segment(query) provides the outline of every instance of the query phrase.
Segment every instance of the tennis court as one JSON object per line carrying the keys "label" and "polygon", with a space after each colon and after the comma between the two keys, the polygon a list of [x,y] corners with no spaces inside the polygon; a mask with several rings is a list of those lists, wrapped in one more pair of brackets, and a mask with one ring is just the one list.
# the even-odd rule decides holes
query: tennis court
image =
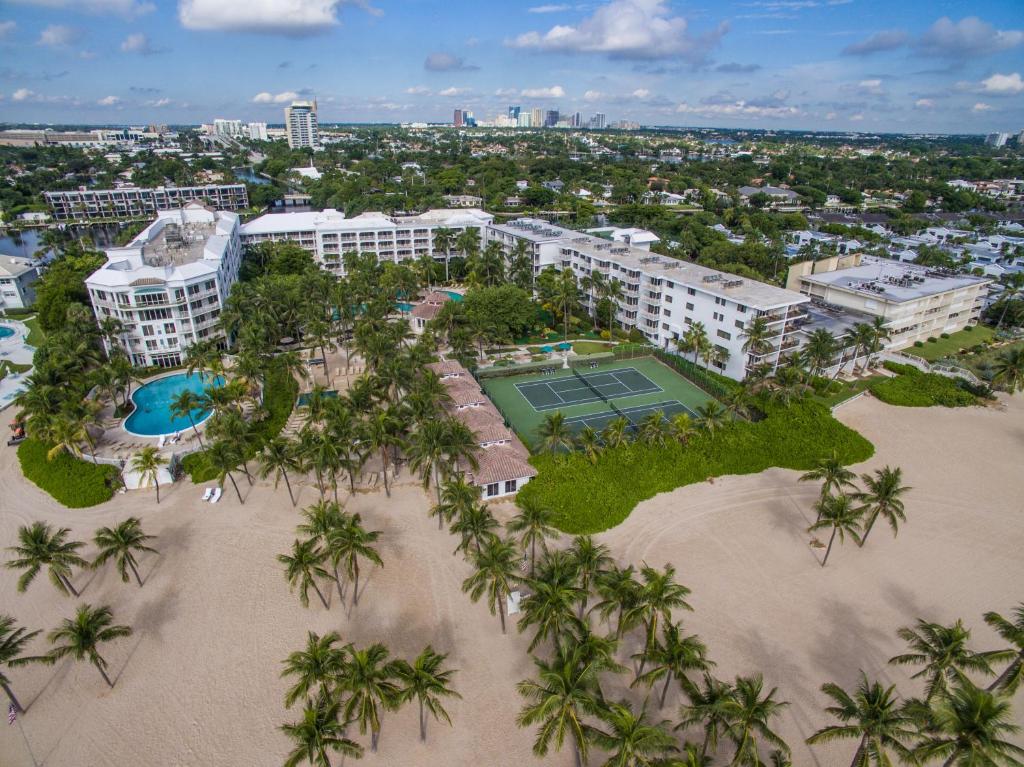
{"label": "tennis court", "polygon": [[637,425],[651,413],[661,411],[666,422],[670,421],[675,414],[686,413],[692,418],[697,418],[696,413],[675,399],[642,406],[620,408],[616,411],[609,411],[566,418],[565,422],[574,434],[588,426],[599,432],[603,430],[610,422],[621,416],[626,418],[633,425]]}
{"label": "tennis court", "polygon": [[537,381],[516,384],[516,388],[536,411],[541,412],[595,402],[663,391],[663,389],[634,367],[624,367],[596,373],[574,373],[566,371],[558,377]]}

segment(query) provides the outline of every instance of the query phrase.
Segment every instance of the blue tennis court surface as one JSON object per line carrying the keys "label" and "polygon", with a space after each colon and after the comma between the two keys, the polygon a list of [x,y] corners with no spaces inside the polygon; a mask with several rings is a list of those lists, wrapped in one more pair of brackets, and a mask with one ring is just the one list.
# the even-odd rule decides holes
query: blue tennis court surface
{"label": "blue tennis court surface", "polygon": [[636,368],[625,367],[577,376],[571,373],[550,379],[516,384],[516,388],[537,412],[541,412],[601,401],[659,392],[664,390]]}
{"label": "blue tennis court surface", "polygon": [[670,421],[672,417],[680,413],[687,413],[692,419],[697,417],[695,412],[676,400],[667,401],[628,408],[619,408],[619,412],[607,411],[597,413],[566,418],[564,422],[574,432],[582,430],[585,426],[589,426],[600,433],[609,423],[622,415],[628,419],[632,425],[637,425],[650,414],[660,410],[663,415],[665,421]]}

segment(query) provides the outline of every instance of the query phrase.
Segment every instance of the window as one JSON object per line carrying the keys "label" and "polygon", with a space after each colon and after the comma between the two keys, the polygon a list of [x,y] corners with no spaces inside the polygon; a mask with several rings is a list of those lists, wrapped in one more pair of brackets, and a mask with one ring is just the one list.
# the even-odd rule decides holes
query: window
{"label": "window", "polygon": [[694,308],[694,304],[690,302],[686,302],[686,309],[692,311]]}
{"label": "window", "polygon": [[727,340],[731,340],[731,334],[728,332],[721,329],[717,330],[717,337]]}
{"label": "window", "polygon": [[741,304],[737,304],[737,312],[742,313],[746,313],[747,309],[747,307],[746,306]]}
{"label": "window", "polygon": [[504,492],[507,494],[516,492],[517,486],[517,480],[507,480],[504,485]]}
{"label": "window", "polygon": [[486,497],[492,497],[499,495],[499,483],[492,483],[487,485],[486,490]]}
{"label": "window", "polygon": [[695,296],[695,289],[693,288],[687,288],[687,294],[691,296]]}
{"label": "window", "polygon": [[743,321],[739,320],[735,320],[735,327],[738,329],[742,329],[745,327]]}
{"label": "window", "polygon": [[662,326],[662,330],[668,331],[669,330],[669,326],[668,323],[663,323]]}
{"label": "window", "polygon": [[168,334],[172,334],[176,332],[175,323],[164,323],[164,332]]}
{"label": "window", "polygon": [[674,282],[670,281],[666,281],[665,285],[666,285],[667,288],[674,288]]}
{"label": "window", "polygon": [[145,336],[154,336],[154,331],[153,327],[145,324],[142,328],[143,334]]}
{"label": "window", "polygon": [[673,303],[673,299],[671,295],[666,295],[665,298],[666,303]]}
{"label": "window", "polygon": [[666,317],[671,317],[671,311],[667,309],[666,309],[662,311]]}
{"label": "window", "polygon": [[715,304],[724,306],[726,303],[726,299],[719,297],[715,297]]}

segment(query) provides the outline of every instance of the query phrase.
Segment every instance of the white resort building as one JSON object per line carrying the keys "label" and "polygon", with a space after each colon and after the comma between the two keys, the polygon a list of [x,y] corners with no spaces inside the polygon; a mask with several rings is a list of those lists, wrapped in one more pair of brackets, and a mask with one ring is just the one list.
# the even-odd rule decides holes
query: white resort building
{"label": "white resort building", "polygon": [[30,307],[35,301],[35,291],[33,286],[39,280],[39,271],[30,259],[4,255],[0,255],[0,309],[20,309]]}
{"label": "white resort building", "polygon": [[245,210],[249,205],[247,190],[244,184],[212,184],[197,186],[143,188],[131,187],[98,190],[82,188],[72,191],[45,192],[44,197],[51,208],[55,221],[81,221],[117,218],[150,216],[160,211],[177,209],[190,202],[200,202],[221,210]]}
{"label": "white resort building", "polygon": [[169,367],[182,364],[184,350],[197,341],[222,337],[216,321],[239,272],[242,250],[239,234],[239,219],[236,213],[217,211],[193,202],[178,210],[160,212],[155,221],[126,246],[107,249],[107,263],[88,277],[86,281],[97,320],[114,316],[125,325],[118,341],[134,365]]}

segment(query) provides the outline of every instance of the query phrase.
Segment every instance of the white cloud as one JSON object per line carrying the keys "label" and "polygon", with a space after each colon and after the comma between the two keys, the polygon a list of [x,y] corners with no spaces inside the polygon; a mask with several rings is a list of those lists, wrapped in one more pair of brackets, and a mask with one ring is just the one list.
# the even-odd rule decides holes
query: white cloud
{"label": "white cloud", "polygon": [[29,89],[25,88],[19,88],[12,95],[12,100],[16,102],[22,102],[31,100],[36,97],[37,94]]}
{"label": "white cloud", "polygon": [[582,97],[586,101],[597,101],[603,99],[605,94],[600,91],[596,90],[587,90]]}
{"label": "white cloud", "polygon": [[462,57],[446,52],[434,52],[427,56],[424,63],[424,69],[431,71],[474,71],[480,68],[475,65],[467,63]]}
{"label": "white cloud", "polygon": [[696,37],[689,33],[687,20],[680,16],[673,16],[667,0],[612,0],[575,25],[555,25],[545,32],[529,31],[505,42],[511,47],[551,52],[582,53],[601,53],[613,58],[631,59],[684,58],[693,63],[702,62],[728,30],[728,25],[724,22],[711,32]]}
{"label": "white cloud", "polygon": [[97,14],[108,13],[131,18],[146,14],[155,10],[155,4],[146,0],[11,0],[19,4],[48,8],[66,9]]}
{"label": "white cloud", "polygon": [[852,122],[858,122],[863,121],[864,117],[863,113],[855,113],[848,118]]}
{"label": "white cloud", "polygon": [[411,95],[431,95],[431,90],[424,86],[412,86],[405,89],[404,93]]}
{"label": "white cloud", "polygon": [[145,102],[145,105],[151,107],[156,108],[160,108],[168,106],[172,103],[171,99],[167,98],[159,98],[161,99],[152,100]]}
{"label": "white cloud", "polygon": [[982,81],[982,90],[987,93],[1002,95],[1007,95],[1018,94],[1024,92],[1024,81],[1019,73],[1005,74],[1007,75],[997,73]]}
{"label": "white cloud", "polygon": [[915,102],[914,106],[919,109],[930,109],[934,107],[935,103],[932,99],[926,98],[920,98]]}
{"label": "white cloud", "polygon": [[380,11],[365,0],[179,0],[178,16],[183,27],[193,30],[257,32],[290,36],[301,36],[322,32],[338,24],[338,11],[343,4],[358,7],[373,15],[381,15]]}
{"label": "white cloud", "polygon": [[572,6],[565,4],[547,4],[528,8],[528,12],[534,14],[556,13],[570,10]]}
{"label": "white cloud", "polygon": [[3,39],[7,37],[16,29],[17,25],[15,21],[4,21],[0,23],[0,39]]}
{"label": "white cloud", "polygon": [[974,56],[990,54],[1018,46],[1024,43],[1024,31],[1014,30],[1000,30],[972,15],[956,22],[947,17],[940,18],[924,33],[916,45],[922,54],[934,56],[953,58],[968,58]]}
{"label": "white cloud", "polygon": [[678,104],[675,109],[676,114],[694,114],[707,117],[733,117],[758,119],[763,118],[782,118],[799,116],[803,113],[795,107],[782,105],[776,106],[759,106],[743,100],[739,100],[729,103],[719,103],[692,105],[685,102]]}
{"label": "white cloud", "polygon": [[299,93],[292,91],[287,91],[274,94],[265,91],[259,93],[253,97],[252,102],[259,104],[275,104],[286,103],[299,99]]}
{"label": "white cloud", "polygon": [[973,104],[972,111],[980,113],[992,110],[994,108],[987,103],[981,102]]}
{"label": "white cloud", "polygon": [[861,41],[846,46],[841,53],[848,55],[869,55],[875,53],[894,50],[906,44],[909,38],[905,31],[897,29],[891,29],[878,32]]}
{"label": "white cloud", "polygon": [[154,47],[146,35],[141,33],[129,34],[120,45],[121,52],[132,53],[138,53],[142,55],[149,55],[164,52],[163,48]]}
{"label": "white cloud", "polygon": [[646,99],[650,97],[651,93],[648,89],[641,88],[633,91],[630,97],[637,99],[642,100]]}
{"label": "white cloud", "polygon": [[438,95],[444,97],[451,97],[464,95],[470,92],[471,89],[453,86],[439,91]]}
{"label": "white cloud", "polygon": [[518,97],[519,93],[519,90],[515,88],[498,88],[494,93],[495,97],[502,99],[513,98]]}
{"label": "white cloud", "polygon": [[66,46],[76,41],[81,35],[80,31],[72,27],[64,25],[50,25],[43,29],[37,42],[38,45],[54,47],[61,47]]}
{"label": "white cloud", "polygon": [[116,96],[110,95],[98,100],[97,104],[101,106],[115,106],[120,103],[121,100]]}
{"label": "white cloud", "polygon": [[534,88],[530,88],[524,89],[520,92],[520,96],[524,98],[547,99],[551,99],[564,98],[566,94],[565,90],[559,85],[555,85],[550,87]]}

